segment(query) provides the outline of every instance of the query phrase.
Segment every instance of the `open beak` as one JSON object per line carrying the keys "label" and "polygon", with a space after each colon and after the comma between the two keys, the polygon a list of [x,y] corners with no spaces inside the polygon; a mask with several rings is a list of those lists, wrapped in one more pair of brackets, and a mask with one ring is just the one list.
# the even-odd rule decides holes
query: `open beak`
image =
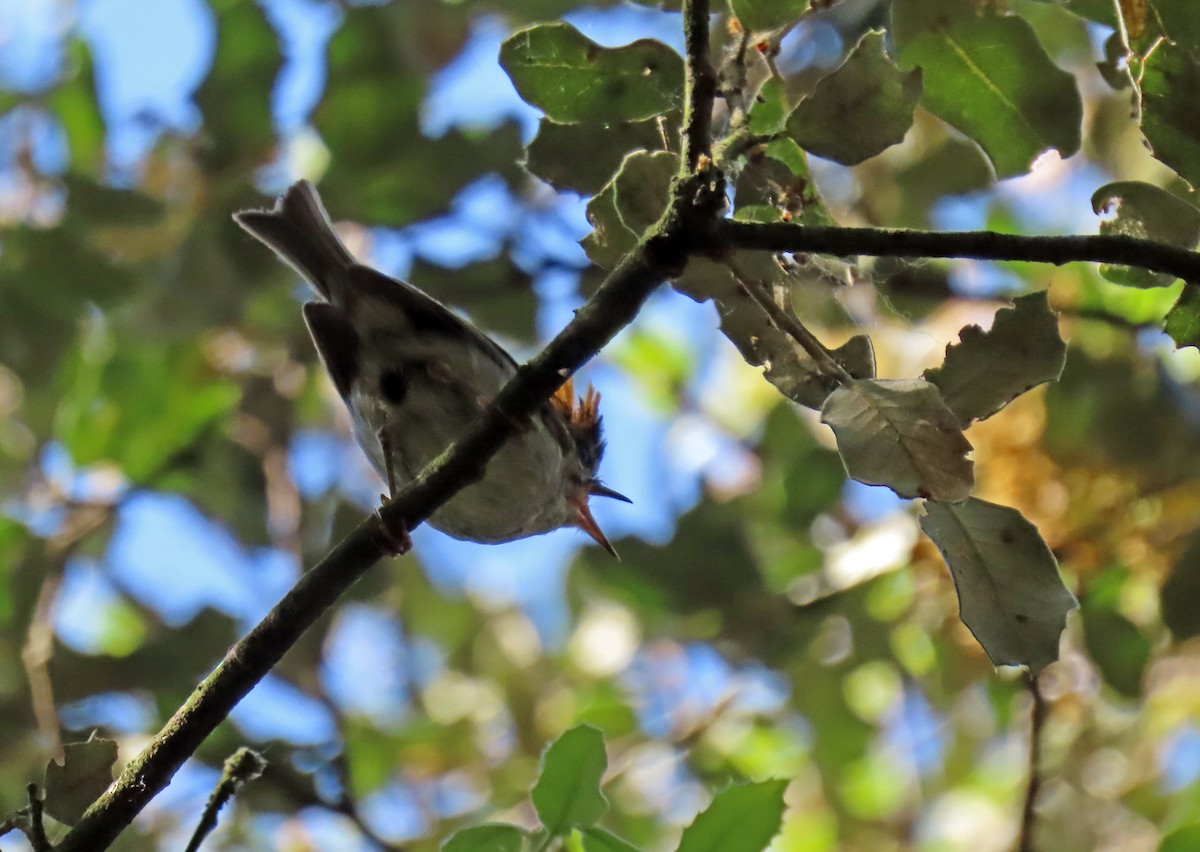
{"label": "open beak", "polygon": [[588,485],[589,494],[593,496],[598,496],[613,499],[632,504],[633,501],[629,498],[595,480]]}
{"label": "open beak", "polygon": [[585,495],[576,503],[577,515],[577,526],[591,537],[616,559],[620,558],[615,549],[601,530],[592,515]]}

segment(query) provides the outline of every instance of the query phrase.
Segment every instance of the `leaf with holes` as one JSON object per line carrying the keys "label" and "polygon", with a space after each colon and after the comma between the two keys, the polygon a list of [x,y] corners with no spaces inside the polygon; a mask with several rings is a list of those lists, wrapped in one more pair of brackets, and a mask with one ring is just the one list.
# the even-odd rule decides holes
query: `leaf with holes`
{"label": "leaf with holes", "polygon": [[958,344],[947,346],[943,366],[925,371],[924,378],[939,388],[943,399],[965,428],[973,420],[982,420],[995,413],[1021,394],[1040,384],[1058,380],[1066,361],[1066,345],[1059,334],[1056,314],[1049,308],[1047,292],[1041,291],[1015,298],[1012,307],[997,312],[991,329],[985,332],[975,325],[968,326],[960,331]]}
{"label": "leaf with holes", "polygon": [[606,48],[590,40],[567,22],[536,25],[516,32],[500,46],[500,62],[523,100],[542,110],[553,121],[564,123],[646,120],[678,107],[683,84],[683,60],[675,51],[658,41],[643,39],[618,48]]}
{"label": "leaf with holes", "polygon": [[[1094,191],[1091,201],[1094,212],[1109,216],[1100,222],[1100,234],[1149,239],[1189,249],[1195,248],[1200,241],[1200,210],[1183,199],[1159,187],[1139,181],[1120,181],[1107,184]],[[1137,267],[1112,264],[1100,264],[1099,271],[1102,277],[1117,284],[1142,288],[1170,286],[1176,279],[1174,275],[1157,273]]]}
{"label": "leaf with holes", "polygon": [[962,433],[957,417],[944,403],[936,386],[921,379],[883,380],[865,379],[843,385],[829,395],[822,408],[822,420],[834,430],[847,473],[856,480],[869,484],[886,485],[902,497],[923,497],[954,504],[967,498],[974,484],[973,463],[965,456],[973,449]]}
{"label": "leaf with holes", "polygon": [[1025,665],[1035,674],[1058,658],[1059,639],[1068,613],[1079,605],[1061,580],[1055,558],[1035,527],[1014,509],[972,498],[956,506],[927,502],[920,526],[940,550],[954,579],[960,605],[960,617],[979,642],[994,665]]}

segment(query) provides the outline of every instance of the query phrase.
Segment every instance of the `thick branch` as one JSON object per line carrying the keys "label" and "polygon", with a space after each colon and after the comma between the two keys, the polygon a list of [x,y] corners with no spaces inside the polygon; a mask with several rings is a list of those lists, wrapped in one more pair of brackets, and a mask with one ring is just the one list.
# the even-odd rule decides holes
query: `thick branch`
{"label": "thick branch", "polygon": [[1120,236],[1027,236],[980,232],[937,232],[864,228],[802,227],[786,223],[757,224],[723,220],[717,228],[717,250],[750,249],[842,255],[947,258],[967,258],[1002,261],[1024,261],[1060,264],[1077,261],[1087,261],[1129,265],[1176,276],[1189,283],[1200,284],[1200,253],[1152,241]]}
{"label": "thick branch", "polygon": [[683,148],[682,165],[686,174],[695,171],[702,157],[711,157],[713,108],[717,87],[717,77],[710,58],[709,0],[690,0],[684,7],[685,60],[686,64]]}

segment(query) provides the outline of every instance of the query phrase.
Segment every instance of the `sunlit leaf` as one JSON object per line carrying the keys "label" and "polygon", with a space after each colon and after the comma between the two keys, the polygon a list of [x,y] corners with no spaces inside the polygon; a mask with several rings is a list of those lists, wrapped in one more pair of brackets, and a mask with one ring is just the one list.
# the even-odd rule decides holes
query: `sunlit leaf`
{"label": "sunlit leaf", "polygon": [[903,73],[885,53],[883,33],[873,32],[863,37],[843,64],[835,71],[821,80],[814,91],[800,103],[787,119],[787,132],[804,150],[846,165],[855,165],[902,141],[913,122],[913,110],[920,98],[922,73],[918,68]]}
{"label": "sunlit leaf", "polygon": [[1034,526],[1013,509],[972,498],[960,504],[926,503],[921,529],[934,541],[952,573],[959,600],[961,617],[995,665],[1026,665],[1034,674],[1058,658],[1059,637],[1065,625],[1067,615],[1078,604],[1060,578],[1056,560]]}
{"label": "sunlit leaf", "polygon": [[1163,41],[1145,60],[1140,81],[1142,100],[1142,130],[1156,158],[1168,165],[1193,186],[1200,186],[1200,115],[1189,107],[1188,93],[1200,90],[1200,59],[1179,45]]}
{"label": "sunlit leaf", "polygon": [[919,67],[924,71],[922,105],[981,145],[993,163],[998,177],[1003,178],[1025,173],[1036,158],[1052,148],[1066,159],[1080,148],[1082,104],[1074,77],[1056,66],[1045,53],[1028,22],[1018,17],[969,17],[934,26],[919,33],[901,47],[898,59],[902,69]]}
{"label": "sunlit leaf", "polygon": [[500,62],[523,99],[542,110],[552,120],[565,123],[646,120],[678,106],[682,88],[683,64],[679,55],[661,42],[645,39],[617,48],[605,48],[587,38],[567,22],[536,25],[515,33],[501,47]]}
{"label": "sunlit leaf", "polygon": [[636,847],[619,837],[604,829],[593,826],[583,830],[583,847],[586,852],[638,852]]}
{"label": "sunlit leaf", "polygon": [[527,834],[516,826],[496,823],[485,823],[463,829],[457,832],[442,845],[443,852],[522,852],[526,847]]}
{"label": "sunlit leaf", "polygon": [[960,342],[947,347],[943,366],[924,371],[925,379],[938,387],[946,404],[965,427],[973,420],[985,419],[998,411],[1019,395],[1040,384],[1059,379],[1066,359],[1066,345],[1059,335],[1057,317],[1049,308],[1046,290],[1013,299],[1013,307],[998,311],[990,329],[986,332],[972,324],[959,332]]}
{"label": "sunlit leaf", "polygon": [[974,484],[973,465],[966,457],[972,448],[962,433],[958,420],[943,401],[936,386],[919,379],[898,380],[859,380],[841,386],[828,397],[822,409],[822,420],[834,430],[848,474],[863,483],[888,486],[902,497],[924,497],[951,503],[965,500]]}
{"label": "sunlit leaf", "polygon": [[1184,288],[1175,304],[1166,315],[1163,326],[1164,331],[1169,335],[1178,347],[1190,346],[1200,348],[1200,287],[1189,285]]}
{"label": "sunlit leaf", "polygon": [[787,780],[773,780],[749,784],[732,786],[715,796],[712,802],[684,831],[677,852],[762,852],[779,831],[785,806],[782,795],[788,784]]}
{"label": "sunlit leaf", "polygon": [[589,725],[579,725],[565,732],[544,751],[539,779],[531,792],[531,798],[542,824],[554,835],[563,835],[572,828],[591,826],[607,810],[608,804],[600,789],[600,783],[608,763],[603,738],[599,730]]}
{"label": "sunlit leaf", "polygon": [[744,29],[750,32],[763,32],[776,29],[796,22],[809,8],[809,0],[729,0],[729,7]]}

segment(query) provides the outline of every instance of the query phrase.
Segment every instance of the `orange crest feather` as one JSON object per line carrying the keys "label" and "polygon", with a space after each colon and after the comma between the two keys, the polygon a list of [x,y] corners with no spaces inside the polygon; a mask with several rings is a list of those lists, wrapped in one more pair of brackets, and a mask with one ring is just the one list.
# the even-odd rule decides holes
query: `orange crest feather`
{"label": "orange crest feather", "polygon": [[563,414],[567,417],[573,426],[588,428],[593,426],[599,421],[599,413],[598,408],[601,396],[589,383],[585,396],[576,398],[574,394],[573,377],[567,379],[551,398],[551,403]]}

